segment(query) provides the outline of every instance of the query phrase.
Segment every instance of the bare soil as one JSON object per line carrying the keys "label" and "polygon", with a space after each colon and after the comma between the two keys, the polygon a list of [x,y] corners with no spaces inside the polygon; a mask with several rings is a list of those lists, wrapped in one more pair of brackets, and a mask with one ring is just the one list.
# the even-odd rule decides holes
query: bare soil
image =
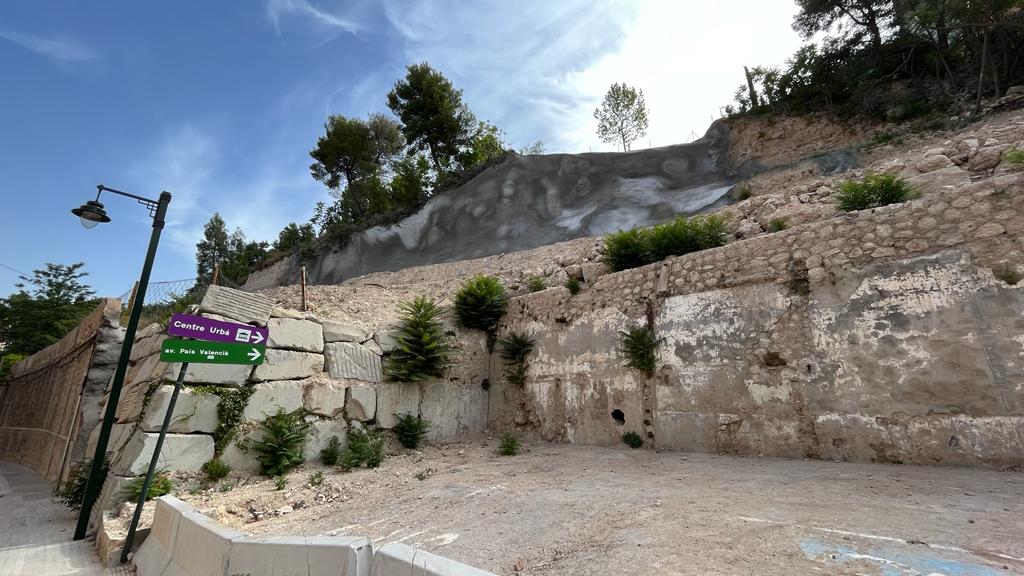
{"label": "bare soil", "polygon": [[[288,487],[278,491],[268,479],[230,480],[230,484],[179,496],[221,521],[253,535],[370,536],[377,545],[401,541],[498,574],[592,575],[597,574],[733,574],[786,575],[816,573],[901,575],[924,574],[1024,574],[1024,477],[1020,472],[736,457],[538,443],[525,446],[522,454],[506,458],[495,453],[495,438],[430,448],[390,456],[379,469],[348,472],[308,464],[290,474]],[[303,484],[316,471],[324,473],[324,483],[315,489]]]}

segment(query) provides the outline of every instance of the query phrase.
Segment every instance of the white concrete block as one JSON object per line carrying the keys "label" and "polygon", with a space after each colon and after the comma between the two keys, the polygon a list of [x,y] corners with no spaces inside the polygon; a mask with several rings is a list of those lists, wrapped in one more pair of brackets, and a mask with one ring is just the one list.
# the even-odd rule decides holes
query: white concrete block
{"label": "white concrete block", "polygon": [[[168,431],[174,433],[207,432],[213,434],[219,423],[217,410],[221,399],[215,394],[196,393],[183,386],[178,395]],[[162,425],[173,390],[173,385],[162,385],[152,395],[140,424],[143,430],[149,432],[159,432]]]}
{"label": "white concrete block", "polygon": [[[204,463],[214,456],[214,442],[212,436],[200,434],[166,434],[157,467],[170,471],[199,471]],[[158,437],[158,433],[153,433],[138,431],[127,444],[111,466],[111,473],[123,476],[141,475],[146,472]]]}
{"label": "white concrete block", "polygon": [[370,570],[372,555],[372,546],[369,538],[339,537],[285,537],[251,538],[245,537],[232,541],[226,575],[247,574],[263,576],[286,576],[318,574],[344,576],[368,576]]}
{"label": "white concrete block", "polygon": [[374,551],[372,576],[395,576],[409,574],[419,576],[495,576],[494,574],[403,544],[387,544]]}
{"label": "white concrete block", "polygon": [[255,384],[253,391],[243,412],[243,420],[250,421],[260,421],[282,409],[287,413],[303,407],[304,388],[301,382],[293,381],[276,381]]}
{"label": "white concrete block", "polygon": [[367,385],[349,386],[346,391],[346,398],[345,413],[348,418],[364,422],[372,420],[376,414],[377,400],[377,393],[375,387]]}
{"label": "white concrete block", "polygon": [[322,372],[324,367],[324,357],[319,354],[286,350],[273,349],[267,348],[264,364],[256,366],[252,379],[258,382],[265,381],[299,379],[306,378]]}
{"label": "white concrete block", "polygon": [[324,347],[324,338],[322,326],[318,323],[312,321],[287,318],[271,318],[268,323],[269,335],[267,346],[271,348],[288,349],[301,351],[321,353]]}
{"label": "white concrete block", "polygon": [[380,382],[382,378],[381,358],[362,345],[354,342],[338,342],[326,344],[325,355],[327,368],[332,378],[348,378],[371,382]]}
{"label": "white concrete block", "polygon": [[377,394],[376,421],[379,428],[392,428],[397,420],[396,415],[402,413],[419,414],[420,395],[420,388],[417,384],[403,383],[382,383],[376,386]]}
{"label": "white concrete block", "polygon": [[313,381],[306,386],[305,405],[306,410],[315,414],[332,418],[340,416],[345,406],[347,386],[341,382]]}

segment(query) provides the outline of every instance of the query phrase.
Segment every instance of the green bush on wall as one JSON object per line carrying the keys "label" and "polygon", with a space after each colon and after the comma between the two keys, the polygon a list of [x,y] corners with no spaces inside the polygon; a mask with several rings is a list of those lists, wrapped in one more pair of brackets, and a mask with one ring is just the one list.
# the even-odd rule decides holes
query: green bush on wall
{"label": "green bush on wall", "polygon": [[386,359],[385,374],[391,381],[406,382],[416,382],[431,377],[441,376],[444,369],[452,363],[453,347],[451,340],[445,333],[440,320],[440,309],[433,300],[420,296],[409,302],[400,304],[401,320],[396,338],[397,347]]}
{"label": "green bush on wall", "polygon": [[511,332],[507,337],[500,340],[500,355],[507,365],[505,375],[509,382],[521,387],[525,384],[527,366],[526,359],[534,348],[535,342],[524,333]]}
{"label": "green bush on wall", "polygon": [[841,211],[848,212],[899,203],[915,198],[917,194],[905,180],[892,174],[868,172],[861,180],[848,180],[840,183],[833,195],[837,206]]}
{"label": "green bush on wall", "polygon": [[251,448],[256,452],[261,471],[266,476],[281,476],[304,461],[303,450],[309,431],[310,425],[304,418],[304,412],[301,408],[288,413],[279,408],[277,412],[260,423],[262,438],[251,443]]}
{"label": "green bush on wall", "polygon": [[375,431],[352,427],[347,432],[347,441],[348,445],[341,453],[339,465],[343,470],[348,471],[362,464],[369,468],[376,468],[382,463],[385,457],[385,440]]}
{"label": "green bush on wall", "polygon": [[653,377],[656,366],[656,350],[663,340],[655,337],[653,330],[645,326],[638,326],[620,332],[619,352],[627,359],[626,365],[639,370],[649,377]]}
{"label": "green bush on wall", "polygon": [[637,228],[612,234],[605,237],[602,260],[611,270],[616,271],[642,266],[671,257],[724,245],[726,241],[726,227],[723,219],[715,215],[708,216],[680,217],[652,228]]}
{"label": "green bush on wall", "polygon": [[[170,493],[173,488],[173,483],[170,477],[166,471],[157,471],[153,477],[145,500],[150,500]],[[132,479],[127,485],[128,495],[129,501],[136,502],[141,494],[145,479],[144,475]]]}
{"label": "green bush on wall", "polygon": [[478,275],[464,283],[455,296],[455,311],[459,324],[464,327],[492,333],[506,309],[508,297],[504,287],[498,279],[488,276]]}

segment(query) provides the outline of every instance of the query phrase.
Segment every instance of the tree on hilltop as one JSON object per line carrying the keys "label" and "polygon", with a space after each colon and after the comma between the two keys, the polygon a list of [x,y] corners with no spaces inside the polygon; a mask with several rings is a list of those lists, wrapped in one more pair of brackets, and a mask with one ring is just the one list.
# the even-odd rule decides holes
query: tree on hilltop
{"label": "tree on hilltop", "polygon": [[399,119],[402,125],[402,131],[409,144],[418,150],[427,152],[438,175],[448,171],[463,149],[469,146],[475,134],[477,120],[462,99],[462,91],[455,88],[446,77],[426,63],[408,65],[406,76],[397,82],[387,96],[388,107]]}
{"label": "tree on hilltop", "polygon": [[648,120],[647,111],[642,90],[636,89],[625,84],[615,83],[609,89],[605,96],[600,108],[595,109],[594,116],[598,121],[598,135],[605,143],[621,142],[624,151],[628,151],[632,141],[645,134],[648,127]]}

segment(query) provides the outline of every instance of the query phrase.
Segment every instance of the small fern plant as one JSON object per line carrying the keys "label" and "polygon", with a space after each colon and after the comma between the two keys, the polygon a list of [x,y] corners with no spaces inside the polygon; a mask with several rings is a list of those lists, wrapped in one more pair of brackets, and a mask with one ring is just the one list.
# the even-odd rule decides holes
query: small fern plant
{"label": "small fern plant", "polygon": [[320,455],[321,463],[327,466],[332,466],[336,464],[339,458],[341,451],[340,439],[336,436],[332,436],[328,441],[327,445],[321,450]]}
{"label": "small fern plant", "polygon": [[363,464],[368,468],[376,468],[382,463],[385,457],[385,440],[376,432],[353,427],[347,431],[347,440],[348,446],[340,453],[339,465],[343,471],[349,471]]}
{"label": "small fern plant", "polygon": [[509,382],[521,387],[526,383],[527,359],[535,347],[535,342],[524,333],[511,332],[506,338],[499,340],[500,346],[499,354],[506,364],[505,376]]}
{"label": "small fern plant", "polygon": [[445,333],[440,320],[440,309],[433,300],[421,296],[400,305],[401,319],[396,339],[398,345],[388,358],[385,367],[385,373],[390,380],[400,382],[417,382],[428,378],[441,376],[444,369],[451,364],[453,355],[453,346],[450,339]]}
{"label": "small fern plant", "polygon": [[501,437],[498,448],[499,455],[512,456],[517,454],[519,450],[519,440],[513,433],[504,433]]}
{"label": "small fern plant", "polygon": [[490,276],[479,275],[464,283],[455,296],[454,304],[458,323],[463,327],[480,330],[492,334],[494,330],[505,311],[508,300],[508,296],[504,287],[498,279]]}
{"label": "small fern plant", "polygon": [[410,449],[416,449],[429,430],[430,426],[429,422],[423,419],[419,416],[415,416],[409,413],[397,414],[397,421],[392,430],[403,447]]}
{"label": "small fern plant", "polygon": [[624,355],[627,361],[626,366],[639,370],[649,377],[653,377],[656,365],[656,350],[664,340],[655,337],[653,330],[645,326],[638,326],[620,332],[619,352]]}
{"label": "small fern plant", "polygon": [[266,418],[260,425],[262,432],[262,439],[251,443],[251,448],[256,452],[261,471],[264,475],[273,477],[282,475],[303,462],[303,449],[311,426],[305,420],[302,408],[288,413],[279,408],[276,413]]}

